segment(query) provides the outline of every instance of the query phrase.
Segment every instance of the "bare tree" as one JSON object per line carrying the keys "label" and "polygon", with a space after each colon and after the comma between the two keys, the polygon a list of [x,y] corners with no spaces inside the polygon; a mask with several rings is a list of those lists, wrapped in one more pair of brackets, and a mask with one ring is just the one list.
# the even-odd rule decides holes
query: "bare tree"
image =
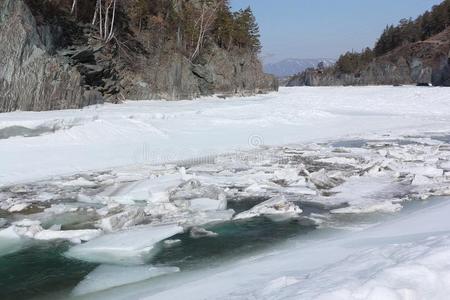
{"label": "bare tree", "polygon": [[224,0],[218,1],[213,1],[213,2],[205,0],[201,2],[201,11],[199,17],[195,23],[195,27],[198,31],[198,35],[195,48],[190,58],[191,61],[195,60],[199,55],[204,43],[206,35],[211,29],[215,21],[217,14],[217,10],[224,4]]}
{"label": "bare tree", "polygon": [[115,33],[114,28],[116,19],[116,15],[117,5],[118,0],[97,0],[92,25],[98,26],[99,30],[99,35],[100,39],[106,43],[110,42],[114,37]]}
{"label": "bare tree", "polygon": [[76,8],[78,3],[78,0],[73,0],[72,4],[71,13],[72,14],[74,14]]}

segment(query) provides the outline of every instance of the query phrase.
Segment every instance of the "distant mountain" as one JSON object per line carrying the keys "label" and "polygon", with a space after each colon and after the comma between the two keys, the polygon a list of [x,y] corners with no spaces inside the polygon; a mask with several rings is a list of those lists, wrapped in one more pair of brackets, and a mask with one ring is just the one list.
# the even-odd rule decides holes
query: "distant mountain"
{"label": "distant mountain", "polygon": [[337,61],[333,59],[320,58],[312,59],[299,59],[291,58],[287,59],[274,63],[270,63],[264,64],[264,70],[266,73],[274,75],[280,78],[294,75],[304,71],[309,68],[315,68],[320,62],[324,62],[326,67],[333,65]]}

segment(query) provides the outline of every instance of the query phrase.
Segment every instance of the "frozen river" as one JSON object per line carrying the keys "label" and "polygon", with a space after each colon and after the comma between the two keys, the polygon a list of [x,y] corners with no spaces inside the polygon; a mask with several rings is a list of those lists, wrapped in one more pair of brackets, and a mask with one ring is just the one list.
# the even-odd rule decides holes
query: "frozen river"
{"label": "frozen river", "polygon": [[[291,143],[314,142],[359,134],[365,137],[373,133],[385,133],[391,131],[408,131],[433,129],[444,130],[450,129],[449,89],[441,88],[397,87],[330,87],[326,88],[282,88],[279,93],[243,98],[231,98],[227,99],[207,98],[195,101],[168,102],[164,101],[151,101],[129,102],[119,105],[107,105],[76,110],[41,112],[14,112],[0,115],[0,185],[42,179],[50,176],[141,163],[161,163],[214,154],[219,154],[238,149],[246,149],[261,145],[281,145]],[[29,133],[29,137],[13,136],[24,132]]]}
{"label": "frozen river", "polygon": [[0,299],[368,299],[445,299],[450,292],[450,224],[448,220],[450,188],[450,110],[448,89],[409,87],[333,87],[329,88],[283,88],[279,93],[231,99],[206,98],[194,101],[144,101],[52,112],[15,112],[0,115]]}

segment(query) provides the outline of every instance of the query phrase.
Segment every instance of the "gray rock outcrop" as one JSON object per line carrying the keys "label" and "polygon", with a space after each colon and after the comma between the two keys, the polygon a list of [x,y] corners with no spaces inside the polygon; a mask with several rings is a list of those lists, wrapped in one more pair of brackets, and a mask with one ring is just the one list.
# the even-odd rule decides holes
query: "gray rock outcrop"
{"label": "gray rock outcrop", "polygon": [[51,32],[48,28],[38,28],[35,19],[27,5],[21,0],[0,0],[0,112],[19,110],[32,110],[36,111],[57,109],[76,108],[100,102],[103,98],[98,93],[85,90],[80,85],[81,77],[79,72],[60,58],[50,55],[53,39]]}
{"label": "gray rock outcrop", "polygon": [[194,64],[180,54],[171,54],[158,59],[143,57],[140,65],[143,69],[133,72],[126,72],[120,85],[124,88],[124,96],[128,99],[165,99],[169,100],[190,99],[208,95],[217,94],[226,96],[255,94],[278,90],[278,82],[276,78],[263,72],[261,63],[254,54],[244,51],[227,51],[215,46],[212,51],[206,53]]}

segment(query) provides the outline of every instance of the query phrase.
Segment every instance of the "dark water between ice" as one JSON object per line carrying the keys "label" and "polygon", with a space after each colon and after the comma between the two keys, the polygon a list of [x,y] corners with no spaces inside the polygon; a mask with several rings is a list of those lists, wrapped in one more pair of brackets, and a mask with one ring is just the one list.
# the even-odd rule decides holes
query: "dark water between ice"
{"label": "dark water between ice", "polygon": [[[170,248],[164,249],[151,260],[148,264],[174,266],[179,267],[181,271],[194,270],[203,266],[213,267],[225,261],[263,249],[267,247],[312,231],[314,227],[303,226],[296,221],[277,223],[262,217],[246,221],[230,222],[213,226],[207,229],[218,233],[218,237],[207,237],[193,240],[187,233],[176,236],[172,239],[180,239],[181,243]],[[5,300],[9,299],[56,298],[65,298],[78,283],[98,265],[66,258],[63,254],[70,246],[68,242],[42,242],[18,252],[0,258],[0,299]]]}

